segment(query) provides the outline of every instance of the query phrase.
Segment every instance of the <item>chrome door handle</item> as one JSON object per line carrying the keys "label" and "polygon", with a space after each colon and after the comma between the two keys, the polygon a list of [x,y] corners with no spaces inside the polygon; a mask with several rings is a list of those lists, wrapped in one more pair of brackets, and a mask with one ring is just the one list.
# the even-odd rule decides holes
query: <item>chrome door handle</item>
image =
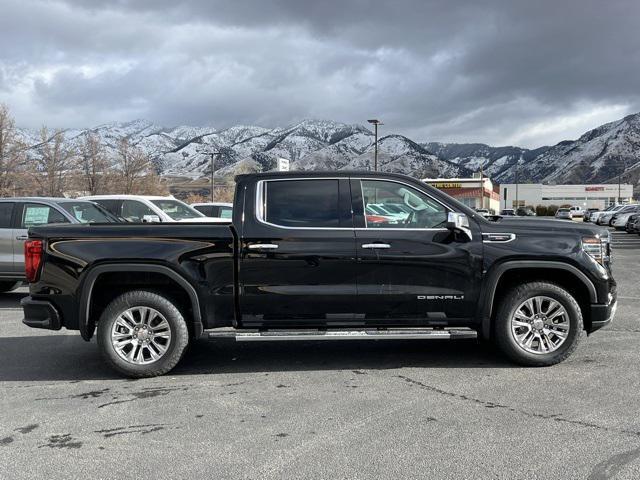
{"label": "chrome door handle", "polygon": [[363,243],[362,248],[367,249],[387,249],[391,248],[391,244],[381,243],[371,243],[369,244],[364,244]]}
{"label": "chrome door handle", "polygon": [[254,250],[264,249],[267,250],[273,250],[278,248],[278,245],[274,244],[250,244],[248,247],[249,249]]}
{"label": "chrome door handle", "polygon": [[27,240],[28,238],[28,236],[18,236],[17,235],[16,240]]}

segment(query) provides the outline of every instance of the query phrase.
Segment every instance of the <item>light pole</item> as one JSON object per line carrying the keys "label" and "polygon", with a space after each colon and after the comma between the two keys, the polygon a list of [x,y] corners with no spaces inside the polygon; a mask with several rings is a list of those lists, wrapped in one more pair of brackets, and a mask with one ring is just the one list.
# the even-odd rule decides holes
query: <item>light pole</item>
{"label": "light pole", "polygon": [[516,184],[515,199],[515,207],[517,210],[518,206],[518,195],[519,175],[519,159],[516,163],[516,169],[515,180]]}
{"label": "light pole", "polygon": [[214,193],[215,185],[214,181],[215,165],[215,155],[219,155],[221,153],[219,152],[210,152],[209,154],[211,158],[211,201],[213,204],[214,200]]}
{"label": "light pole", "polygon": [[622,204],[621,193],[621,176],[624,171],[626,168],[626,162],[622,161],[623,166],[622,170],[619,166],[618,183],[618,204]]}
{"label": "light pole", "polygon": [[483,176],[484,178],[483,170],[483,166],[481,163],[480,168],[480,208],[484,209],[484,187]]}
{"label": "light pole", "polygon": [[375,137],[374,150],[374,171],[378,170],[377,166],[378,148],[378,125],[384,125],[380,120],[376,119],[369,119],[368,122],[369,123],[374,125],[374,133]]}

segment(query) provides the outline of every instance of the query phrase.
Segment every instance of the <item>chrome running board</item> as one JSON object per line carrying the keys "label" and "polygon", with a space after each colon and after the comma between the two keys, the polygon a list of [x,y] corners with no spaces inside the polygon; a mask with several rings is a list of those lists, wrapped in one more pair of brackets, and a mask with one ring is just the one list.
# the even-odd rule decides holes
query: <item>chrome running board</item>
{"label": "chrome running board", "polygon": [[209,338],[232,338],[239,342],[272,341],[306,341],[329,340],[402,340],[447,339],[477,339],[477,332],[469,329],[419,329],[414,328],[400,329],[373,329],[351,330],[301,330],[285,329],[263,330],[237,330],[224,328],[207,331]]}

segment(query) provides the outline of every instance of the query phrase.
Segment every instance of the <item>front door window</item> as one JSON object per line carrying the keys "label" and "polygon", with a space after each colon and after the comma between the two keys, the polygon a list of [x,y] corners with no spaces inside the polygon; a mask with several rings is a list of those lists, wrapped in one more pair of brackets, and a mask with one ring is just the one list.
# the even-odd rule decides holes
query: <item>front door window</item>
{"label": "front door window", "polygon": [[444,206],[417,190],[402,183],[380,180],[362,180],[362,190],[366,223],[367,228],[399,228],[424,229],[443,228],[447,220],[447,212]]}

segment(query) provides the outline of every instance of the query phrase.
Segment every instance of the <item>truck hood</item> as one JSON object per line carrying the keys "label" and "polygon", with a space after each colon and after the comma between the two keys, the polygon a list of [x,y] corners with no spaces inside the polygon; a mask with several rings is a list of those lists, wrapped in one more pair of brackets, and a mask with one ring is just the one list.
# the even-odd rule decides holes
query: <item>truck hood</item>
{"label": "truck hood", "polygon": [[588,236],[595,235],[608,235],[608,229],[587,223],[579,222],[571,222],[564,220],[543,219],[535,217],[503,217],[498,220],[489,224],[483,223],[481,227],[483,232],[517,233],[536,232],[534,233],[573,232],[578,235],[584,235]]}

